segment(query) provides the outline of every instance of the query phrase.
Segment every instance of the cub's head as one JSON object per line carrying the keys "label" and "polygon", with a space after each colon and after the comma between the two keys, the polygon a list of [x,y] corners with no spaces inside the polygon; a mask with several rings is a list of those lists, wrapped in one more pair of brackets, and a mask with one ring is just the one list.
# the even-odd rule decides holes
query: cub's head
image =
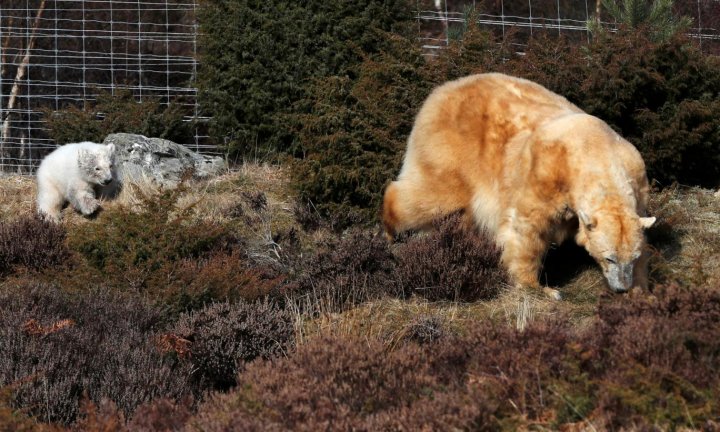
{"label": "cub's head", "polygon": [[107,185],[114,179],[114,162],[115,148],[114,144],[109,144],[103,147],[99,147],[92,149],[81,148],[78,152],[78,165],[86,181],[99,185]]}
{"label": "cub's head", "polygon": [[640,258],[645,244],[644,230],[652,226],[657,218],[653,217],[639,217],[634,211],[619,207],[599,208],[590,215],[578,210],[579,228],[576,239],[577,243],[585,248],[594,259],[598,262],[611,289],[619,293],[628,291],[633,285],[633,270],[635,262]]}

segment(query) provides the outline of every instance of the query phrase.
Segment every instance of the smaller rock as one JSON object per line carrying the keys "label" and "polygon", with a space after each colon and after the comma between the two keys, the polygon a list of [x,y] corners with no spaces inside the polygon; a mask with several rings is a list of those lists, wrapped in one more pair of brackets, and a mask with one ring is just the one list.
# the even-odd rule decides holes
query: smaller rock
{"label": "smaller rock", "polygon": [[223,158],[216,156],[206,156],[192,151],[185,146],[161,138],[149,138],[142,135],[119,133],[107,135],[104,144],[113,143],[116,148],[116,161],[118,177],[121,183],[134,180],[138,181],[149,179],[164,187],[175,187],[184,179],[207,179],[224,173],[228,166]]}

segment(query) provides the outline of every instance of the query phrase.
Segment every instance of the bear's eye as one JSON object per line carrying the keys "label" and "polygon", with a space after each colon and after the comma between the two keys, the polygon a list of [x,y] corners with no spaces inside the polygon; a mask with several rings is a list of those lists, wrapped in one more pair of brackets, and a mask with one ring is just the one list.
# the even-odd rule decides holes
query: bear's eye
{"label": "bear's eye", "polygon": [[96,167],[95,170],[95,171],[99,171],[102,169],[100,167]]}

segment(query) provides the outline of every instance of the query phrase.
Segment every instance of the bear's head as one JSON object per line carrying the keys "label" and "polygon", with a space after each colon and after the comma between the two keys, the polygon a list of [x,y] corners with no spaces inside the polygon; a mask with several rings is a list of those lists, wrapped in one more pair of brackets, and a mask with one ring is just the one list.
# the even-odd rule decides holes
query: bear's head
{"label": "bear's head", "polygon": [[644,230],[652,226],[657,218],[653,217],[640,217],[634,211],[622,206],[612,206],[608,205],[596,209],[589,213],[578,211],[579,229],[576,238],[577,243],[585,248],[594,259],[598,262],[611,289],[617,293],[625,292],[633,287],[633,272],[636,261],[641,257],[645,244]]}
{"label": "bear's head", "polygon": [[79,150],[78,155],[78,165],[82,173],[85,180],[91,183],[99,185],[107,185],[111,183],[114,177],[115,144],[109,144],[103,147],[99,146],[95,149],[88,149],[84,148]]}

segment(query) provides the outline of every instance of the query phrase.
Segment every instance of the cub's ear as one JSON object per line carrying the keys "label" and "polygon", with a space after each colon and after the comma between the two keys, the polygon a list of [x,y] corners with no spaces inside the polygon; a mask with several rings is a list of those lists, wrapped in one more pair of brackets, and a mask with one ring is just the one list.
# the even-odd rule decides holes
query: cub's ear
{"label": "cub's ear", "polygon": [[593,220],[583,211],[578,209],[577,213],[580,223],[586,227],[586,229],[591,230],[595,228],[595,224]]}
{"label": "cub's ear", "polygon": [[115,145],[112,143],[108,144],[107,144],[106,148],[108,153],[111,154],[113,154],[115,151]]}
{"label": "cub's ear", "polygon": [[648,229],[649,228],[656,222],[656,217],[641,217],[640,220],[641,225],[644,229]]}

